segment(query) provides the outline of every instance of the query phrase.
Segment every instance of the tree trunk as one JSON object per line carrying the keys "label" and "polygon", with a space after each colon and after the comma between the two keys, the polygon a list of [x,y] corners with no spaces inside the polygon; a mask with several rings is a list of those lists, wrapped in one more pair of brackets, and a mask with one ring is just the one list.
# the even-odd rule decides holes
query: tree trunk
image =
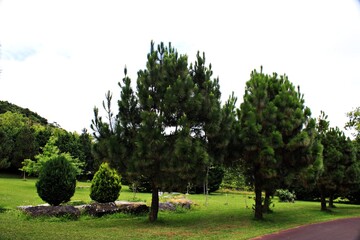
{"label": "tree trunk", "polygon": [[155,222],[157,220],[159,208],[159,195],[157,186],[154,185],[156,184],[152,184],[152,199],[150,213],[149,218],[150,222]]}
{"label": "tree trunk", "polygon": [[204,189],[206,196],[205,206],[208,206],[208,196],[209,192],[208,185],[208,181],[209,167],[207,167],[205,182],[205,187]]}
{"label": "tree trunk", "polygon": [[334,194],[330,194],[329,199],[329,208],[335,208],[335,206],[333,202],[334,198]]}
{"label": "tree trunk", "polygon": [[321,201],[321,211],[327,211],[326,202],[325,190],[323,186],[321,188],[320,186]]}
{"label": "tree trunk", "polygon": [[271,196],[270,191],[265,191],[265,198],[263,208],[263,213],[271,213],[270,206],[270,202],[271,204],[270,198]]}
{"label": "tree trunk", "polygon": [[263,219],[262,202],[262,189],[260,184],[255,182],[255,219],[261,220]]}

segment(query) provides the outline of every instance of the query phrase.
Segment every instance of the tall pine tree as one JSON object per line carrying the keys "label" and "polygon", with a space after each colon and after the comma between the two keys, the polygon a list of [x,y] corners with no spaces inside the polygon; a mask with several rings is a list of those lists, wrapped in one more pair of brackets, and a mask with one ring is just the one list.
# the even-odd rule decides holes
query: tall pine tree
{"label": "tall pine tree", "polygon": [[138,71],[137,86],[137,92],[132,90],[130,79],[125,68],[125,77],[121,86],[121,98],[118,102],[119,112],[115,118],[113,135],[109,124],[103,122],[96,109],[92,126],[99,145],[105,147],[99,152],[104,152],[130,180],[145,179],[149,181],[152,189],[151,213],[149,217],[150,221],[155,221],[158,215],[159,197],[158,193],[160,189],[167,190],[186,188],[188,182],[198,181],[199,176],[204,177],[204,173],[215,160],[221,160],[220,149],[225,149],[227,141],[219,136],[222,117],[218,79],[211,79],[212,74],[211,67],[205,67],[205,55],[197,54],[197,60],[193,67],[188,65],[187,55],[181,55],[170,45],[166,46],[162,43],[157,46],[152,41],[150,51],[147,56],[146,69]]}
{"label": "tall pine tree", "polygon": [[305,107],[303,97],[288,79],[287,76],[279,76],[275,73],[272,75],[263,74],[261,69],[260,73],[255,70],[251,73],[251,79],[247,82],[244,96],[244,100],[240,107],[240,136],[243,146],[242,159],[243,157],[245,168],[245,172],[254,185],[255,189],[255,219],[263,219],[262,191],[266,191],[265,200],[265,210],[268,210],[269,196],[273,193],[274,189],[278,186],[285,180],[290,183],[295,177],[296,173],[313,163],[320,160],[315,152],[309,149],[315,149],[313,145],[315,142],[313,132],[315,128],[314,120],[310,118],[310,112],[309,108]]}

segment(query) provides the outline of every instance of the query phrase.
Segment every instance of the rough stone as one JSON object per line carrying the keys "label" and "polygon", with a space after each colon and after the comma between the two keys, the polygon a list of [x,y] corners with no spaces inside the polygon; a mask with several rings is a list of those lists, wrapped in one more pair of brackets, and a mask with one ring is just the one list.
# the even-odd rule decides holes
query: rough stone
{"label": "rough stone", "polygon": [[68,216],[72,218],[78,218],[80,215],[80,211],[76,208],[72,206],[23,206],[18,208],[23,211],[27,214],[34,217],[45,216],[55,217]]}
{"label": "rough stone", "polygon": [[136,215],[145,214],[149,212],[149,207],[144,203],[140,202],[136,202],[116,201],[117,202],[103,203],[98,203],[86,204],[74,206],[46,206],[42,205],[34,206],[20,206],[17,208],[28,214],[33,217],[42,216],[53,216],[57,217],[62,216],[69,216],[74,218],[78,218],[81,214],[86,213],[90,215],[100,217],[107,214],[111,214],[120,212],[128,214],[132,214]]}
{"label": "rough stone", "polygon": [[178,206],[180,206],[187,209],[190,209],[193,204],[194,203],[190,200],[186,199],[171,199],[170,202]]}
{"label": "rough stone", "polygon": [[93,203],[85,206],[85,213],[89,214],[90,215],[100,217],[107,214],[111,214],[119,212],[119,210],[115,203],[113,202],[109,202],[111,203]]}
{"label": "rough stone", "polygon": [[137,215],[145,214],[149,212],[149,207],[145,205],[147,204],[137,203],[131,203],[127,204],[122,204],[118,206],[120,212],[125,213]]}
{"label": "rough stone", "polygon": [[149,211],[149,207],[147,206],[143,203],[121,202],[112,202],[108,203],[93,203],[85,206],[85,213],[87,213],[90,215],[100,217],[107,214],[111,214],[115,213],[120,212],[128,214],[133,214],[137,215],[146,213]]}
{"label": "rough stone", "polygon": [[175,204],[168,202],[160,202],[159,205],[159,210],[168,211],[175,211],[176,209],[176,208]]}
{"label": "rough stone", "polygon": [[159,203],[159,208],[160,210],[164,210],[175,211],[177,207],[181,207],[186,209],[190,209],[193,204],[193,202],[187,199],[170,199],[169,201],[165,202]]}

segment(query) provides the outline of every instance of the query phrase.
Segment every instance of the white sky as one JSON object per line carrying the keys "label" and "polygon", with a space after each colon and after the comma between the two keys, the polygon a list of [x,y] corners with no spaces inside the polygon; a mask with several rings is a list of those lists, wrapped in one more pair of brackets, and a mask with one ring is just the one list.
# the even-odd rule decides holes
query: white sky
{"label": "white sky", "polygon": [[101,108],[101,103],[107,90],[112,91],[115,99],[119,99],[119,88],[117,84],[123,77],[123,68],[127,64],[129,76],[136,82],[137,71],[145,67],[147,54],[150,48],[150,41],[172,43],[179,53],[187,54],[192,63],[198,50],[205,52],[207,63],[213,63],[214,77],[219,76],[223,103],[233,90],[238,98],[238,106],[242,100],[245,84],[252,70],[263,65],[266,73],[276,72],[280,74],[286,73],[295,85],[300,85],[301,91],[305,96],[306,105],[310,107],[315,118],[322,109],[326,112],[332,125],[342,128],[347,120],[345,113],[360,105],[360,2],[355,0],[315,0],[291,1],[287,0],[209,1],[122,1],[62,0],[0,0],[0,41],[2,46],[1,53],[0,100],[5,100],[30,109],[45,117],[51,122],[55,121],[67,130],[80,132],[84,127],[89,129],[95,105]]}

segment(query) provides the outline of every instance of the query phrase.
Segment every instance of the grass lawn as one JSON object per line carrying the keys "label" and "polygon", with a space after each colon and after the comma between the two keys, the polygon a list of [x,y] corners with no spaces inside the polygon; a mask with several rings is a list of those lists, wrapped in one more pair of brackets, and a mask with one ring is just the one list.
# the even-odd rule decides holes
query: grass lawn
{"label": "grass lawn", "polygon": [[[320,203],[310,202],[280,203],[274,198],[275,205],[274,213],[265,215],[265,221],[257,221],[253,219],[253,212],[251,208],[253,201],[248,194],[242,193],[221,194],[217,193],[210,195],[208,201],[208,206],[205,206],[205,195],[192,195],[186,196],[198,204],[194,209],[174,212],[159,212],[159,220],[155,223],[149,223],[146,216],[136,216],[121,214],[116,214],[98,218],[87,216],[81,216],[79,220],[71,220],[63,218],[29,218],[15,208],[21,205],[34,205],[44,203],[37,195],[35,185],[36,179],[29,179],[25,181],[17,177],[6,175],[0,175],[0,239],[139,239],[247,239],[265,234],[300,225],[347,217],[360,216],[360,206],[340,204],[331,212],[320,212]],[[89,202],[89,183],[79,182],[74,196],[71,200]],[[133,200],[133,193],[124,185],[119,200]],[[150,205],[150,194],[138,194],[136,196],[138,200],[146,201]]]}

